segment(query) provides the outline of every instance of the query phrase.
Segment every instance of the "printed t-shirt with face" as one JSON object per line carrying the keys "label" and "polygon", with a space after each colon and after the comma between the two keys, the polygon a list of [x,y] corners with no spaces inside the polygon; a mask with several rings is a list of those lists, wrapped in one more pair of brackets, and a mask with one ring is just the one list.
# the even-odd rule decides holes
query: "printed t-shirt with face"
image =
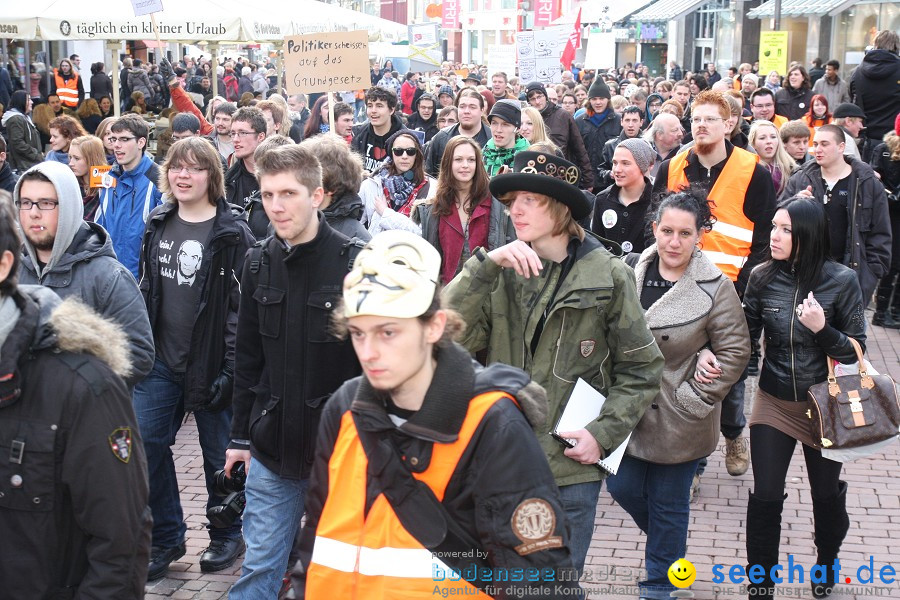
{"label": "printed t-shirt with face", "polygon": [[185,221],[179,215],[175,215],[165,223],[159,238],[159,244],[155,251],[158,256],[162,310],[159,311],[159,323],[155,333],[157,357],[175,372],[184,372],[191,342],[192,331],[203,284],[200,276],[204,271],[203,261],[209,258],[203,253],[207,246],[214,219],[195,223]]}

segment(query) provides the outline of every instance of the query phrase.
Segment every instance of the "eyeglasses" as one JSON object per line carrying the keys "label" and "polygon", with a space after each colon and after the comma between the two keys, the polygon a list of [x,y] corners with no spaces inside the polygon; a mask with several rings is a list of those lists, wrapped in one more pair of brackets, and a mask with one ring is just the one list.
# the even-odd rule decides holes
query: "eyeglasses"
{"label": "eyeglasses", "polygon": [[171,173],[179,174],[185,171],[187,171],[188,174],[195,175],[207,170],[206,168],[186,166],[173,166],[168,167],[168,172]]}
{"label": "eyeglasses", "polygon": [[398,157],[404,154],[411,157],[416,155],[418,149],[414,147],[403,148],[393,147],[392,150],[393,155]]}
{"label": "eyeglasses", "polygon": [[763,104],[755,103],[751,105],[754,108],[774,108],[775,104],[773,103],[769,103]]}
{"label": "eyeglasses", "polygon": [[240,131],[232,130],[231,132],[231,136],[234,137],[242,137],[258,135],[255,131]]}
{"label": "eyeglasses", "polygon": [[110,144],[115,144],[119,142],[123,143],[127,143],[133,140],[138,139],[134,136],[122,136],[124,137],[109,136],[108,140]]}
{"label": "eyeglasses", "polygon": [[690,121],[693,124],[697,124],[714,123],[726,120],[721,117],[692,117]]}
{"label": "eyeglasses", "polygon": [[21,211],[29,211],[36,205],[40,211],[45,211],[53,210],[59,205],[59,201],[45,200],[34,201],[28,200],[15,200],[15,206]]}

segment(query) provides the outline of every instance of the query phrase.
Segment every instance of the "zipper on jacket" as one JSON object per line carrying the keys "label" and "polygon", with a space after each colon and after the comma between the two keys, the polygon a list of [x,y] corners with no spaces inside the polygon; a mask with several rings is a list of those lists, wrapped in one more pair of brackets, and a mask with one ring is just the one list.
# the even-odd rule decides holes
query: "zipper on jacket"
{"label": "zipper on jacket", "polygon": [[[796,310],[791,310],[790,337],[791,367],[792,383],[794,398],[794,402],[798,401],[796,384],[795,363],[795,357],[793,341],[794,333],[794,319],[796,315]],[[796,308],[799,291],[799,285],[794,292],[793,305]]]}

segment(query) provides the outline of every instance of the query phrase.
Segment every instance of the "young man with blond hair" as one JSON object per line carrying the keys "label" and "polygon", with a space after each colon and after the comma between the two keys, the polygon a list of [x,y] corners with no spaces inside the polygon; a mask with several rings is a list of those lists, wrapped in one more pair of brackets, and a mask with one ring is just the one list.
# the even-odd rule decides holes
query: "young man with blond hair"
{"label": "young man with blond hair", "polygon": [[[489,252],[479,247],[443,293],[450,306],[459,311],[468,325],[461,341],[471,353],[486,349],[488,363],[500,362],[523,369],[548,392],[549,409],[547,425],[537,436],[551,467],[572,531],[570,546],[575,567],[581,571],[592,536],[597,502],[604,473],[594,464],[621,445],[658,392],[664,359],[647,327],[634,284],[634,274],[575,222],[590,215],[591,204],[576,185],[581,175],[577,166],[551,153],[525,151],[516,155],[513,173],[500,174],[491,180],[490,192],[508,207],[518,240]],[[585,380],[608,398],[599,417],[580,430],[557,433],[570,440],[568,448],[548,433],[557,423],[579,377]]]}

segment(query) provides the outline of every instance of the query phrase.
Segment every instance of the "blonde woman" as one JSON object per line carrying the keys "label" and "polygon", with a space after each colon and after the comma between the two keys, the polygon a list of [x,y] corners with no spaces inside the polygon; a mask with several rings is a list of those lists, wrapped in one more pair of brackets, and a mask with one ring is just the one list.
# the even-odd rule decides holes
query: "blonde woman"
{"label": "blonde woman", "polygon": [[552,141],[547,133],[543,118],[538,110],[530,106],[522,108],[522,118],[519,133],[531,144]]}
{"label": "blonde woman", "polygon": [[116,162],[112,146],[108,140],[111,125],[118,119],[114,116],[103,119],[98,126],[94,135],[101,140],[104,148],[106,159],[106,163],[111,165]]}
{"label": "blonde woman", "polygon": [[93,221],[96,210],[99,204],[99,188],[90,188],[91,167],[107,164],[103,142],[97,137],[90,135],[82,135],[71,140],[68,152],[69,166],[75,175],[82,193],[83,206],[84,210],[83,217],[85,221]]}
{"label": "blonde woman", "polygon": [[754,120],[749,133],[749,142],[760,158],[760,163],[770,171],[775,189],[776,194],[780,194],[784,189],[791,174],[797,167],[796,163],[787,152],[781,140],[778,129],[772,122],[764,120]]}
{"label": "blonde woman", "polygon": [[611,98],[611,104],[615,113],[621,117],[624,111],[625,107],[629,105],[629,101],[626,97],[619,95],[613,95]]}
{"label": "blonde woman", "polygon": [[45,103],[34,106],[31,115],[32,122],[39,132],[41,141],[41,151],[43,152],[45,147],[50,144],[50,135],[49,124],[56,116],[53,109],[50,105]]}

